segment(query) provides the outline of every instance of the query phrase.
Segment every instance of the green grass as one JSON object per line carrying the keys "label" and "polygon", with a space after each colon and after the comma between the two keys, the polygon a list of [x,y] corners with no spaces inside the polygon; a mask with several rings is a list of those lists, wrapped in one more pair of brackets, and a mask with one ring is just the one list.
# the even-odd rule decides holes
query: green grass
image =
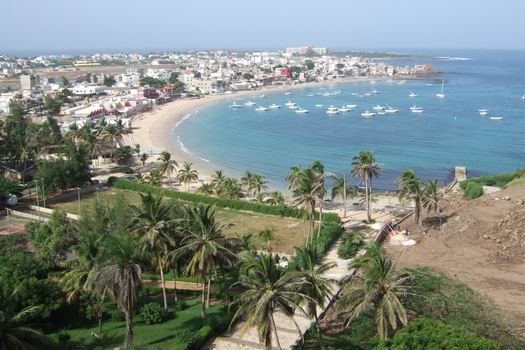
{"label": "green grass", "polygon": [[[258,238],[257,233],[267,228],[273,229],[273,239],[271,243],[272,249],[276,252],[289,254],[293,254],[295,246],[300,246],[304,243],[308,230],[308,222],[301,219],[243,211],[221,208],[217,208],[216,212],[219,219],[222,223],[230,225],[225,230],[225,234],[230,237],[235,237],[253,233],[252,241],[257,249],[267,248],[266,242]],[[127,203],[135,205],[139,205],[140,197],[138,192],[114,188],[110,188],[98,193],[92,193],[84,195],[81,199],[81,210],[89,210],[95,202],[97,197],[103,202],[107,202],[117,195],[122,195]],[[55,203],[54,208],[59,208],[64,210],[69,213],[78,214],[78,202],[75,198],[71,198],[68,202]],[[193,202],[179,201],[180,202],[191,205]]]}
{"label": "green grass", "polygon": [[521,181],[525,181],[525,169],[518,169],[510,173],[502,173],[497,175],[491,176],[485,176],[473,178],[469,178],[469,179],[461,182],[459,186],[463,189],[467,188],[468,183],[474,182],[484,186],[506,187],[513,181],[521,178]]}
{"label": "green grass", "polygon": [[[180,282],[187,282],[194,283],[198,282],[198,278],[189,276],[177,276],[177,281]],[[153,280],[155,281],[160,280],[160,274],[144,273],[142,275],[143,279],[148,280]],[[172,272],[168,272],[164,274],[164,276],[166,281],[173,281],[173,274]]]}
{"label": "green grass", "polygon": [[[213,334],[213,330],[204,322],[200,318],[200,313],[201,307],[200,302],[195,300],[185,301],[187,307],[181,311],[175,311],[175,316],[160,324],[148,325],[143,322],[140,315],[136,315],[134,319],[134,334],[133,343],[135,348],[154,349],[187,349],[180,333],[196,334],[200,331],[201,335],[205,338],[210,338]],[[98,327],[94,324],[81,324],[57,331],[51,335],[51,339],[57,339],[58,334],[62,333],[66,333],[71,337],[71,341],[80,343],[87,349],[93,349],[97,348],[108,349],[113,349],[123,344],[125,333],[125,322],[108,320],[103,323],[103,332],[102,339],[98,339],[91,336],[92,332],[98,334]],[[208,318],[218,317],[222,311],[221,305],[212,305],[208,312]],[[171,310],[173,310],[173,305],[171,305]]]}

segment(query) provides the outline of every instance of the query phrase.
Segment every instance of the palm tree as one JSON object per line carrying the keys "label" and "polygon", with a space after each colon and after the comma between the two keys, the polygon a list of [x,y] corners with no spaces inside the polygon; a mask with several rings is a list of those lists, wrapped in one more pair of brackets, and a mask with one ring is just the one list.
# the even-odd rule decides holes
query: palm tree
{"label": "palm tree", "polygon": [[178,176],[179,181],[185,184],[186,184],[188,193],[190,191],[190,187],[191,183],[198,180],[199,176],[199,175],[198,171],[192,168],[193,163],[189,162],[183,162],[182,167],[179,171]]}
{"label": "palm tree", "polygon": [[398,328],[399,324],[406,325],[407,321],[406,309],[400,300],[412,295],[410,286],[411,276],[407,274],[400,274],[395,270],[396,264],[381,247],[373,244],[368,247],[366,254],[355,258],[348,268],[358,269],[360,277],[356,275],[352,276],[344,283],[353,283],[350,291],[341,298],[341,305],[345,308],[349,308],[342,313],[346,316],[345,326],[365,311],[370,310],[375,310],[375,317],[379,338],[386,339],[389,335],[390,331]]}
{"label": "palm tree", "polygon": [[437,213],[439,220],[439,225],[441,228],[442,222],[441,212],[440,210],[439,203],[441,196],[438,189],[437,180],[429,181],[424,184],[422,203],[423,208],[426,208],[428,213],[433,212]]}
{"label": "palm tree", "polygon": [[132,225],[141,242],[142,251],[148,251],[152,253],[155,259],[155,263],[159,269],[161,281],[164,305],[164,309],[168,310],[164,273],[165,258],[168,252],[171,238],[167,231],[171,229],[172,219],[170,213],[174,204],[165,202],[163,192],[154,195],[150,192],[145,195],[140,193],[140,202],[139,206],[130,205],[135,213],[135,219]]}
{"label": "palm tree", "polygon": [[145,162],[149,159],[149,155],[147,153],[143,153],[139,155],[139,159],[141,162],[143,167],[144,165],[145,167]]}
{"label": "palm tree", "polygon": [[241,178],[241,184],[246,190],[249,194],[251,194],[253,190],[253,186],[255,174],[247,170]]}
{"label": "palm tree", "polygon": [[288,183],[288,190],[292,190],[298,186],[301,181],[301,179],[303,171],[301,167],[297,165],[291,167],[289,172],[285,179]]}
{"label": "palm tree", "polygon": [[343,217],[347,217],[347,198],[353,196],[353,192],[351,188],[347,184],[346,175],[342,175],[342,176],[337,178],[332,188],[331,196],[332,200],[337,199],[335,198],[341,197],[343,201]]}
{"label": "palm tree", "polygon": [[271,205],[280,205],[284,204],[285,200],[281,192],[277,191],[275,191],[270,193],[270,197],[267,199],[267,203]]}
{"label": "palm tree", "polygon": [[23,349],[40,349],[47,348],[49,344],[45,335],[40,331],[35,329],[35,325],[31,323],[39,314],[41,306],[31,306],[19,311],[13,309],[13,300],[20,291],[17,287],[10,293],[5,287],[0,279],[0,350]]}
{"label": "palm tree", "polygon": [[222,182],[219,188],[216,188],[216,192],[218,192],[220,197],[226,197],[232,199],[238,199],[243,197],[243,194],[241,185],[238,181],[237,179],[231,178],[227,178],[222,181]]}
{"label": "palm tree", "polygon": [[[233,243],[233,239],[226,238],[222,233],[226,225],[222,225],[216,220],[214,207],[207,205],[199,204],[192,208],[188,207],[186,209],[189,226],[187,234],[180,242],[180,247],[173,253],[178,257],[183,256],[187,256],[189,260],[186,270],[188,274],[199,278],[202,282],[202,305],[201,318],[205,320],[206,314],[206,304],[209,304],[209,292],[211,288],[211,273],[216,272],[218,268],[232,266],[237,258],[236,253],[232,251]],[[208,296],[206,300],[206,286],[208,286]]]}
{"label": "palm tree", "polygon": [[300,300],[310,298],[299,291],[303,282],[297,272],[287,272],[278,266],[279,260],[278,256],[270,253],[257,256],[250,253],[242,253],[242,274],[237,282],[233,284],[232,288],[239,288],[243,290],[231,306],[238,306],[230,324],[243,317],[247,318],[241,330],[241,336],[251,327],[256,327],[260,342],[265,344],[266,349],[273,349],[273,336],[274,334],[279,349],[281,349],[278,333],[274,318],[276,312],[281,311],[292,319],[294,311],[301,308],[299,304]]}
{"label": "palm tree", "polygon": [[171,158],[171,154],[167,151],[163,151],[160,156],[161,163],[159,169],[162,174],[165,175],[167,174],[169,183],[171,183],[171,174],[174,173],[176,174],[176,168],[178,164],[175,160]]}
{"label": "palm tree", "polygon": [[208,183],[204,183],[197,189],[196,193],[206,195],[212,195],[214,191],[214,188],[212,184]]}
{"label": "palm tree", "polygon": [[294,180],[295,186],[292,193],[294,198],[292,205],[305,211],[309,221],[309,240],[311,240],[314,229],[314,225],[316,201],[318,197],[317,176],[315,172],[310,168],[309,168],[302,172],[300,177],[298,179]]}
{"label": "palm tree", "polygon": [[267,189],[268,188],[267,183],[264,176],[256,174],[255,175],[253,179],[252,188],[252,190],[254,195],[259,195],[263,191]]}
{"label": "palm tree", "polygon": [[222,183],[226,178],[226,177],[223,171],[221,170],[217,170],[214,172],[215,173],[211,175],[212,181],[211,183],[214,188],[220,187]]}
{"label": "palm tree", "polygon": [[141,258],[141,253],[136,241],[126,234],[116,234],[107,238],[103,253],[103,265],[99,271],[95,274],[94,279],[101,285],[106,287],[111,290],[113,295],[116,299],[118,305],[125,315],[126,331],[124,346],[126,348],[132,344],[133,338],[133,317],[138,301],[138,293],[143,288],[142,273],[138,263]]}
{"label": "palm tree", "polygon": [[147,177],[148,182],[153,185],[156,186],[160,186],[164,177],[158,169],[154,169],[156,170],[151,171],[149,175]]}
{"label": "palm tree", "polygon": [[106,126],[105,126],[103,130],[101,135],[104,142],[109,143],[111,151],[110,153],[110,157],[112,160],[115,147],[115,146],[119,145],[120,142],[122,137],[122,130],[116,125],[111,124]]}
{"label": "palm tree", "polygon": [[267,242],[267,249],[269,253],[271,251],[271,247],[270,244],[273,239],[273,231],[275,231],[271,228],[266,228],[258,233],[259,238]]}
{"label": "palm tree", "polygon": [[318,337],[321,349],[324,349],[324,346],[318,320],[317,307],[324,309],[327,302],[332,296],[333,281],[327,278],[325,274],[336,265],[333,261],[328,263],[322,261],[315,247],[310,246],[303,248],[296,248],[297,261],[300,261],[298,268],[301,276],[306,283],[302,284],[301,292],[310,297],[305,300],[306,306],[306,316],[315,321]]}
{"label": "palm tree", "polygon": [[413,201],[414,205],[414,222],[418,224],[420,234],[423,230],[422,225],[422,203],[424,195],[421,183],[419,179],[413,170],[409,169],[400,175],[396,180],[399,185],[399,190],[398,194],[400,201],[404,200]]}
{"label": "palm tree", "polygon": [[381,170],[381,166],[376,162],[372,151],[366,150],[362,150],[353,158],[352,167],[352,174],[360,179],[364,182],[365,186],[365,197],[367,208],[367,221],[371,222],[372,219],[371,214],[371,204],[372,182],[372,178],[380,175]]}

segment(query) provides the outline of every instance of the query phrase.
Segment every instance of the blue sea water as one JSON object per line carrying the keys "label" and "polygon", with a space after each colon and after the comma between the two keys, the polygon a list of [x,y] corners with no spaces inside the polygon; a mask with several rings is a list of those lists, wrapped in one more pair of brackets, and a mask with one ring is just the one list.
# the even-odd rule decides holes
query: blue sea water
{"label": "blue sea water", "polygon": [[[375,189],[387,190],[396,188],[395,178],[404,170],[411,168],[423,179],[437,179],[441,183],[450,180],[452,167],[464,164],[472,175],[493,174],[525,166],[525,102],[520,98],[525,92],[525,51],[444,51],[419,53],[443,57],[457,57],[450,59],[431,59],[423,61],[393,61],[398,64],[432,63],[442,74],[429,80],[409,81],[404,85],[391,85],[378,81],[373,85],[369,83],[330,84],[293,91],[288,97],[282,92],[265,92],[265,98],[254,98],[262,92],[254,92],[253,96],[237,100],[241,104],[250,99],[259,105],[268,106],[273,103],[281,105],[282,109],[259,112],[247,107],[238,110],[227,108],[231,101],[224,101],[193,112],[187,119],[173,127],[173,141],[183,145],[183,149],[201,159],[203,163],[217,169],[224,169],[229,175],[238,176],[247,170],[265,175],[272,188],[283,189],[287,186],[284,179],[291,165],[299,164],[305,166],[316,160],[323,161],[327,170],[341,174],[350,171],[352,158],[361,149],[371,149],[385,170],[375,182]],[[401,113],[364,118],[360,114],[378,104],[399,108]],[[354,111],[331,117],[326,114],[326,107],[332,105],[339,107],[347,104],[358,104]],[[288,99],[311,111],[305,115],[298,114],[283,105]],[[441,87],[436,78],[445,80],[445,99],[435,98]],[[340,89],[340,94],[328,97],[309,94]],[[351,94],[369,92],[374,87],[380,94],[362,98]],[[408,108],[414,104],[425,108],[422,114],[412,113]],[[479,116],[479,108],[490,108],[489,116]],[[418,94],[417,98],[408,97],[410,90]],[[502,116],[502,120],[491,120],[490,116]],[[324,108],[316,108],[315,104],[323,104]]]}

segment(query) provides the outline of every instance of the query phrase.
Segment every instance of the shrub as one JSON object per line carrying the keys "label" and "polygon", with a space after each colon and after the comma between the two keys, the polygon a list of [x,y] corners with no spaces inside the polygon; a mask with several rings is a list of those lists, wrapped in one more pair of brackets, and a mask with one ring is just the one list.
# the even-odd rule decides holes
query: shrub
{"label": "shrub", "polygon": [[467,198],[472,199],[477,198],[483,195],[485,193],[481,184],[477,182],[469,182],[466,186],[464,190],[464,193]]}
{"label": "shrub", "polygon": [[223,306],[218,314],[212,316],[207,319],[206,324],[212,328],[217,335],[225,331],[229,326],[233,316],[233,314],[229,312],[227,307]]}
{"label": "shrub", "polygon": [[415,349],[436,349],[459,350],[496,350],[501,349],[496,343],[491,340],[481,337],[474,336],[459,328],[446,324],[442,321],[430,319],[420,318],[409,322],[407,326],[395,333],[391,340],[384,342],[377,347],[378,350],[385,350],[390,349],[394,350]]}
{"label": "shrub", "polygon": [[[296,218],[304,218],[304,212],[300,210],[284,205],[272,206],[254,202],[224,198],[213,197],[185,192],[180,192],[171,190],[167,190],[147,184],[141,184],[118,178],[110,177],[107,184],[116,188],[146,193],[149,192],[154,193],[163,192],[166,197],[174,199],[196,203],[201,203],[213,205],[219,208],[227,208],[237,210],[242,210],[271,215]],[[333,213],[327,213],[323,215],[323,222],[341,223],[338,215]],[[320,213],[316,213],[317,218]]]}
{"label": "shrub", "polygon": [[161,305],[157,303],[150,303],[143,306],[141,310],[141,315],[145,323],[149,325],[152,324],[160,324],[166,320],[167,316],[166,312],[162,309]]}
{"label": "shrub", "polygon": [[343,259],[349,259],[354,257],[363,245],[362,237],[354,233],[350,232],[344,234],[337,252],[339,257]]}

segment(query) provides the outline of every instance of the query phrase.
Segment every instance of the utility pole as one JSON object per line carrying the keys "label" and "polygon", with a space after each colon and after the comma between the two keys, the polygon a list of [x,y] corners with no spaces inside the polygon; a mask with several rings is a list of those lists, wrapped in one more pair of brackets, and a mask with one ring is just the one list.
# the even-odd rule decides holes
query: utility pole
{"label": "utility pole", "polygon": [[80,215],[81,209],[81,203],[80,190],[82,190],[78,187],[76,187],[78,195],[78,215]]}
{"label": "utility pole", "polygon": [[41,179],[42,183],[42,192],[43,204],[44,208],[46,207],[45,192],[45,186],[44,179]]}
{"label": "utility pole", "polygon": [[41,220],[40,207],[39,197],[38,188],[38,181],[36,180],[34,180],[36,188],[36,197],[38,210],[38,214],[39,220]]}

